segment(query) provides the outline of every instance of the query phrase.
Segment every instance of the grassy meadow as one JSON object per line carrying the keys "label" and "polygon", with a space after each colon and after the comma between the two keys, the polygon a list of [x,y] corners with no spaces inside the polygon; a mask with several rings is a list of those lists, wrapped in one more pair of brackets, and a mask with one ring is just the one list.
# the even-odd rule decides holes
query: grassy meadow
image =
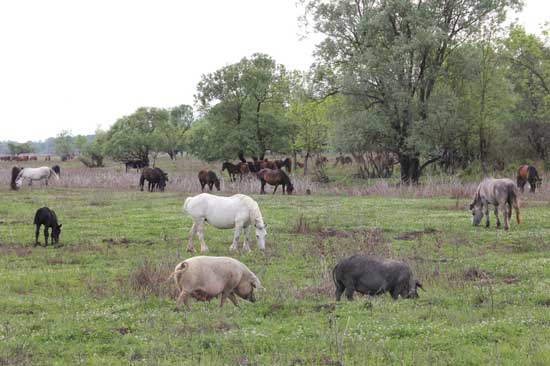
{"label": "grassy meadow", "polygon": [[[157,165],[168,169],[170,180],[165,193],[137,192],[138,173],[117,165],[90,171],[76,162],[63,163],[61,180],[46,187],[36,184],[16,192],[8,190],[10,163],[0,165],[0,365],[463,365],[550,365],[550,205],[546,191],[522,196],[522,224],[512,222],[510,232],[495,229],[493,216],[490,229],[472,227],[467,209],[473,184],[427,183],[421,187],[400,189],[383,182],[348,182],[325,187],[293,173],[298,195],[258,195],[260,184],[252,179],[239,183],[222,182],[223,193],[243,191],[258,201],[269,230],[264,254],[255,247],[247,254],[229,253],[233,232],[206,227],[205,236],[211,255],[233,255],[258,275],[266,290],[257,294],[258,301],[254,304],[241,300],[238,308],[229,303],[219,309],[219,300],[192,303],[191,312],[174,312],[176,291],[168,276],[178,262],[192,255],[185,251],[191,220],[182,213],[183,199],[200,191],[195,175],[202,163],[185,159],[174,162],[162,161]],[[373,298],[356,295],[353,302],[334,303],[331,269],[338,260],[353,253],[371,253],[407,260],[425,287],[418,300],[393,301],[388,294]],[[59,248],[33,247],[34,235],[33,219],[36,209],[44,205],[54,210],[63,226]],[[303,195],[306,187],[312,188],[313,195]]]}

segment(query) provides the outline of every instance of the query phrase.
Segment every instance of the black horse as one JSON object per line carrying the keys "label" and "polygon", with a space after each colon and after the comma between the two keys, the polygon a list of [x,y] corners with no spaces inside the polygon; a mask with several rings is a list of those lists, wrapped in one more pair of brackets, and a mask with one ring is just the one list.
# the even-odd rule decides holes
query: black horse
{"label": "black horse", "polygon": [[44,225],[45,246],[49,245],[48,244],[48,238],[49,236],[48,229],[52,227],[51,239],[54,245],[59,242],[59,238],[61,231],[62,224],[58,224],[57,218],[55,212],[47,207],[44,207],[37,210],[35,214],[34,221],[34,225],[36,225],[35,240],[35,246],[40,244],[38,240],[40,226]]}
{"label": "black horse", "polygon": [[159,168],[153,168],[147,167],[143,168],[139,184],[140,190],[143,191],[145,179],[148,181],[148,192],[159,191],[164,192],[165,187],[168,180],[168,175]]}

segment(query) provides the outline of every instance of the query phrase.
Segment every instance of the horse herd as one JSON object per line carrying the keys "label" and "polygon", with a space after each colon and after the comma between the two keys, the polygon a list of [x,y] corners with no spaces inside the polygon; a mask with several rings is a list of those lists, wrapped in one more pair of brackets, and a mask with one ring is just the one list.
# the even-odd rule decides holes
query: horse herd
{"label": "horse herd", "polygon": [[[202,301],[208,301],[221,295],[221,307],[227,298],[237,306],[237,297],[255,302],[254,290],[263,288],[257,276],[238,260],[228,257],[195,256],[179,263],[170,276],[174,278],[180,292],[176,302],[177,309],[183,303],[189,309],[189,297]],[[236,251],[241,234],[244,230],[243,252],[250,251],[250,232],[253,227],[259,250],[264,251],[266,246],[267,226],[257,202],[249,196],[238,194],[228,197],[217,196],[207,193],[202,193],[192,197],[188,197],[183,204],[183,211],[189,215],[193,222],[189,232],[187,249],[190,253],[195,251],[193,240],[195,234],[199,238],[201,253],[209,252],[204,237],[205,222],[218,229],[234,229],[230,251]],[[335,297],[339,301],[344,291],[348,300],[352,300],[354,292],[373,295],[389,292],[394,299],[418,297],[417,288],[423,288],[406,263],[372,256],[353,255],[340,261],[334,268],[332,274],[336,290]],[[489,205],[493,205],[498,228],[500,224],[498,213],[499,208],[503,210],[504,229],[508,230],[513,209],[516,213],[516,222],[520,223],[519,201],[518,197],[527,182],[533,193],[542,181],[534,167],[523,165],[517,170],[517,180],[485,178],[477,187],[470,207],[473,225],[478,226],[485,214],[487,228],[489,224]],[[44,226],[45,247],[47,246],[51,228],[51,242],[58,244],[62,225],[58,223],[57,214],[45,206],[36,211],[33,223],[36,227],[35,234],[35,245],[39,245],[38,239],[40,226]],[[20,187],[24,180],[46,180],[52,176],[59,180],[60,170],[58,166],[35,168],[12,168],[12,188]],[[264,194],[264,185],[276,181],[274,194],[279,184],[290,194],[293,189],[287,174],[275,165],[274,169],[262,168],[255,172],[262,183],[261,190]],[[169,176],[159,168],[144,167],[140,179],[140,189],[143,190],[145,179],[149,182],[149,191],[164,190]],[[219,180],[214,172],[203,170],[198,173],[202,190],[208,184],[210,191],[214,185],[219,190]]]}

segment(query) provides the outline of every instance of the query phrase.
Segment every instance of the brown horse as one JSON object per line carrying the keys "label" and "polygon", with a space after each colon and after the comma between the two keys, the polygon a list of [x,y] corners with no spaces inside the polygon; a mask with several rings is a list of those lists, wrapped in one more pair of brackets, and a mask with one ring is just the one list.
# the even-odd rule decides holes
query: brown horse
{"label": "brown horse", "polygon": [[260,169],[271,169],[273,170],[278,169],[277,164],[276,165],[275,161],[270,161],[267,159],[263,159],[265,160],[259,160],[258,162]]}
{"label": "brown horse", "polygon": [[16,184],[16,179],[20,172],[23,168],[21,168],[14,166],[12,169],[12,174],[11,179],[10,186],[12,190],[17,190],[18,188]]}
{"label": "brown horse", "polygon": [[159,191],[164,192],[165,187],[168,180],[168,175],[159,168],[155,168],[145,167],[142,171],[139,184],[140,190],[143,191],[144,181],[147,180],[148,182],[148,191],[152,192],[156,190]]}
{"label": "brown horse", "polygon": [[242,174],[243,174],[241,169],[243,164],[241,163],[234,164],[227,161],[222,164],[222,173],[224,172],[223,171],[227,170],[230,178],[230,181],[236,181],[236,175],[238,174],[240,177],[240,181],[242,181]]}
{"label": "brown horse", "polygon": [[294,189],[289,177],[283,170],[277,169],[273,170],[265,168],[256,173],[261,182],[261,194],[265,194],[264,188],[266,183],[268,183],[275,186],[273,193],[274,195],[279,185],[282,185],[282,190],[283,194],[287,193],[291,195]]}
{"label": "brown horse", "polygon": [[219,192],[220,190],[220,183],[218,178],[214,172],[213,171],[201,170],[198,174],[199,181],[201,185],[201,191],[204,191],[204,187],[208,184],[210,192],[212,191],[212,188],[214,184]]}
{"label": "brown horse", "polygon": [[538,185],[539,188],[542,181],[537,172],[536,167],[524,164],[518,168],[517,175],[517,186],[523,194],[525,184],[528,182],[530,186],[530,192],[534,193]]}
{"label": "brown horse", "polygon": [[352,158],[348,156],[338,156],[340,157],[336,157],[336,159],[334,165],[335,166],[339,163],[342,165],[352,164],[353,162]]}
{"label": "brown horse", "polygon": [[283,160],[275,160],[275,164],[279,170],[280,169],[283,167],[285,167],[290,174],[292,170],[292,160],[288,157]]}

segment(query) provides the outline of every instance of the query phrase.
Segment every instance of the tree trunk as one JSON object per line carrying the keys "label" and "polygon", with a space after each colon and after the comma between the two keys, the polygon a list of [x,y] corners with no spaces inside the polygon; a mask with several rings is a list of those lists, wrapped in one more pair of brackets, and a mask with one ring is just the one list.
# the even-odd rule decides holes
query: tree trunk
{"label": "tree trunk", "polygon": [[305,157],[304,166],[304,176],[307,175],[308,165],[308,160],[310,156],[309,152],[307,152]]}
{"label": "tree trunk", "polygon": [[420,165],[420,161],[417,155],[400,155],[399,160],[401,171],[401,182],[408,184],[418,184],[421,175],[424,168],[437,161],[441,159],[441,156],[437,156],[430,159]]}

